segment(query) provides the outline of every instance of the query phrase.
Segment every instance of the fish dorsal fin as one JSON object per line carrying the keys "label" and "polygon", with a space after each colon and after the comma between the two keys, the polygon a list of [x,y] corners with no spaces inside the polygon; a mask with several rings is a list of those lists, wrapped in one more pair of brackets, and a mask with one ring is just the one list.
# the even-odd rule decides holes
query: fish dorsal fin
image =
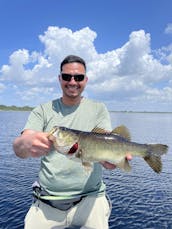
{"label": "fish dorsal fin", "polygon": [[104,129],[97,127],[94,128],[94,130],[93,128],[91,132],[93,133],[97,133],[104,134],[108,132],[109,131],[107,131]]}
{"label": "fish dorsal fin", "polygon": [[114,129],[113,129],[111,133],[114,134],[120,135],[121,136],[125,138],[130,141],[131,139],[131,137],[129,131],[127,127],[123,125],[122,125],[120,126],[119,126]]}

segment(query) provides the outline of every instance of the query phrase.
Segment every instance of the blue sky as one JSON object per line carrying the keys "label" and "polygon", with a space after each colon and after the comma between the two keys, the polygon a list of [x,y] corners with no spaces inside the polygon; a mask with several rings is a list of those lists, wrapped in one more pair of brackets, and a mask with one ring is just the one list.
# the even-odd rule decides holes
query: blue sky
{"label": "blue sky", "polygon": [[172,0],[82,0],[35,0],[37,1],[29,0],[0,0],[0,26],[1,30],[0,49],[0,104],[21,106],[26,105],[34,106],[55,98],[61,95],[61,91],[59,87],[57,79],[60,61],[67,55],[73,53],[81,56],[87,61],[89,81],[84,96],[105,102],[110,110],[130,110],[163,111],[172,111],[172,13],[171,15],[172,4]]}

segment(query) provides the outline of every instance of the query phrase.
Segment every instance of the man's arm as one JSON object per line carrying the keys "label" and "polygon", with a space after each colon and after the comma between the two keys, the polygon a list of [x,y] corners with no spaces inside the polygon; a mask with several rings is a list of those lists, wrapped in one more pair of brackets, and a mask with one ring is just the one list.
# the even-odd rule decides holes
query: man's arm
{"label": "man's arm", "polygon": [[39,157],[44,155],[48,153],[50,151],[52,144],[52,142],[47,138],[48,134],[48,133],[34,131],[32,130],[25,130],[22,134],[22,135],[16,138],[13,143],[13,148],[16,155],[21,158],[35,157]]}

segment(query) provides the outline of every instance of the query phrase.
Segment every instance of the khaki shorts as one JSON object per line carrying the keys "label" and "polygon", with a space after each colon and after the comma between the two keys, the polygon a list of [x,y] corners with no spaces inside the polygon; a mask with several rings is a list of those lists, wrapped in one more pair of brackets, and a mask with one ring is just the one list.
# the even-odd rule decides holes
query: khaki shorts
{"label": "khaki shorts", "polygon": [[25,218],[25,229],[61,229],[69,227],[87,229],[109,229],[108,222],[111,211],[111,205],[109,201],[105,196],[101,196],[97,197],[93,196],[88,196],[83,198],[80,202],[73,207],[66,211],[62,211],[56,208],[50,206],[38,200],[32,205],[27,214]]}

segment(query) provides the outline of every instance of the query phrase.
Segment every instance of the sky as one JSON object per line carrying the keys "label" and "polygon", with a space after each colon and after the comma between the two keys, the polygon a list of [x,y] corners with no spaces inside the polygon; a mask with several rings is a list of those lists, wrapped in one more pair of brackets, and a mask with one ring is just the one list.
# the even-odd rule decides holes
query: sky
{"label": "sky", "polygon": [[60,63],[67,55],[72,54],[81,56],[87,62],[87,70],[88,82],[83,95],[88,98],[100,101],[105,103],[109,110],[122,111],[151,111],[172,112],[172,1],[170,0],[33,0],[0,0],[0,104],[6,105],[27,106],[35,106],[53,99],[60,97],[62,93],[58,82],[59,68]]}

